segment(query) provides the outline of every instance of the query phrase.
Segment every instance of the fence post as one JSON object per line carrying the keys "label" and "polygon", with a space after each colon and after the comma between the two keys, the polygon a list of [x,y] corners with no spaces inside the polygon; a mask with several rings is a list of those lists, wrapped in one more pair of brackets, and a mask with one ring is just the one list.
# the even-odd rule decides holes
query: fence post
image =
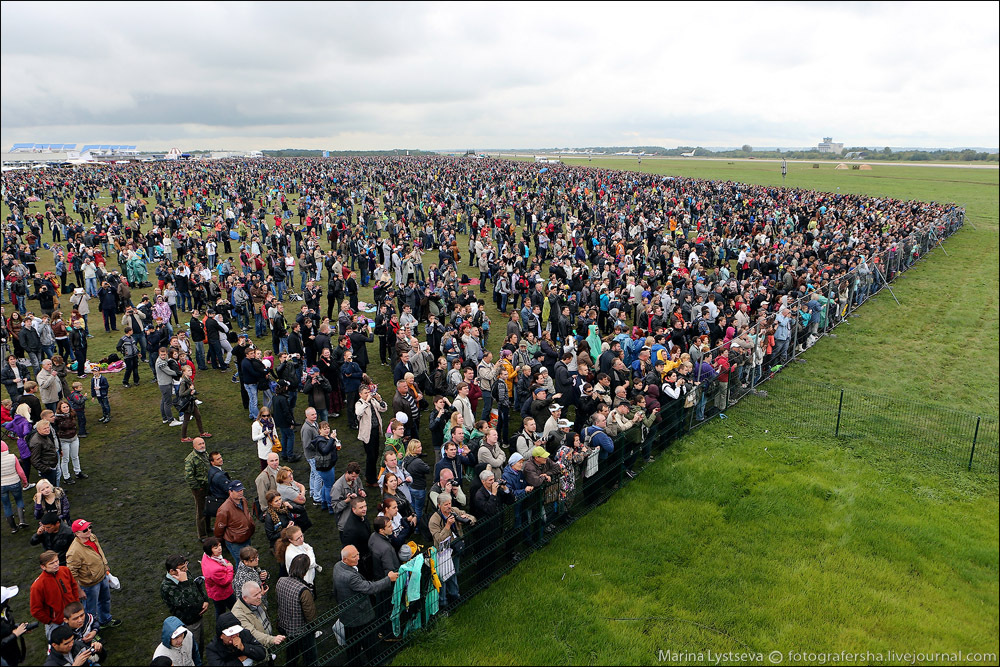
{"label": "fence post", "polygon": [[845,390],[841,389],[839,398],[837,419],[835,431],[835,437],[839,437],[839,429],[841,421],[842,405],[843,403],[844,391]]}
{"label": "fence post", "polygon": [[971,471],[973,463],[976,444],[977,442],[979,427],[980,427],[981,417],[977,416],[977,420],[971,449],[970,454],[968,466],[968,471],[972,472]]}

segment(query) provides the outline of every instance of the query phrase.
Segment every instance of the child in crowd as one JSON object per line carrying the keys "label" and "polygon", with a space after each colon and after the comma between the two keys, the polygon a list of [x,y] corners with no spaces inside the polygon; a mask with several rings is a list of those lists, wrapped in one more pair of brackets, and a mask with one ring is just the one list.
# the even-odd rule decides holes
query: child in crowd
{"label": "child in crowd", "polygon": [[109,388],[109,384],[107,379],[101,375],[101,370],[99,366],[95,364],[92,368],[93,377],[91,384],[91,398],[101,404],[103,416],[98,421],[102,423],[109,423],[111,416],[111,409],[108,394]]}
{"label": "child in crowd", "polygon": [[85,411],[87,396],[83,391],[83,386],[81,382],[77,381],[72,384],[72,390],[67,399],[71,408],[75,413],[78,424],[78,437],[87,437],[86,426],[86,416]]}

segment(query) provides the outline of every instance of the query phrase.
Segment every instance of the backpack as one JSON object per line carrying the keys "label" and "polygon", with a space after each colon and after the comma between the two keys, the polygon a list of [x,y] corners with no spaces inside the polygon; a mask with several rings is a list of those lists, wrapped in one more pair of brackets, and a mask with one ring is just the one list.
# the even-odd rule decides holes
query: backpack
{"label": "backpack", "polygon": [[331,470],[337,462],[338,456],[336,445],[336,441],[332,438],[325,438],[317,441],[317,457],[313,460],[317,470],[324,472]]}
{"label": "backpack", "polygon": [[136,356],[138,353],[138,349],[134,341],[135,340],[128,340],[122,339],[119,348],[122,353],[124,358],[130,358]]}

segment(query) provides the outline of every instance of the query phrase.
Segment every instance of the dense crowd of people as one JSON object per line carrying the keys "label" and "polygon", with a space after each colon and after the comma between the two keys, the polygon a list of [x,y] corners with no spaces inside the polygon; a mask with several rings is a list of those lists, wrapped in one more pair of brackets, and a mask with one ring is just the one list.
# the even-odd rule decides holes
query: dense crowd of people
{"label": "dense crowd of people", "polygon": [[[3,196],[11,212],[3,224],[3,319],[3,508],[11,533],[29,529],[23,499],[33,489],[40,573],[30,588],[31,614],[45,626],[49,664],[82,664],[105,659],[101,632],[121,623],[111,615],[112,568],[88,521],[71,508],[66,486],[87,479],[80,453],[89,407],[100,405],[102,423],[112,419],[109,395],[147,381],[158,384],[163,428],[192,446],[183,464],[203,552],[200,576],[189,576],[186,556],[168,555],[160,593],[169,613],[154,653],[158,664],[260,664],[287,639],[289,661],[316,659],[315,639],[301,630],[314,618],[324,559],[305,540],[312,526],[337,527],[343,549],[332,570],[337,601],[360,600],[341,617],[347,638],[361,641],[358,663],[365,661],[374,614],[367,596],[384,601],[420,543],[446,550],[472,524],[535,492],[557,507],[590,457],[606,461],[621,438],[683,415],[695,421],[728,406],[735,388],[747,391],[920,254],[920,236],[946,234],[961,218],[953,206],[566,166],[539,167],[523,162],[420,157],[145,163],[3,174]],[[198,396],[210,369],[226,375],[239,395],[261,468],[233,475],[219,450],[209,450]],[[3,588],[3,660],[20,663],[26,625],[13,622],[7,605],[18,587]],[[339,428],[357,435],[365,460],[342,461]],[[280,567],[275,583],[258,564],[261,532]],[[458,601],[458,577],[448,577],[436,587],[442,609]],[[116,351],[101,361],[88,356],[89,340],[103,334]],[[215,632],[205,638],[202,616],[214,606]],[[626,461],[632,477],[640,457],[652,460],[648,448]]]}

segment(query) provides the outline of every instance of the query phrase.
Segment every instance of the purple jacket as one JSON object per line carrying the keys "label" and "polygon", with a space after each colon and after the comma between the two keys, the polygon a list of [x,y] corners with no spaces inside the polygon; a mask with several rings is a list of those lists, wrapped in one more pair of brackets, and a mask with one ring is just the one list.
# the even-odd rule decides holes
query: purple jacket
{"label": "purple jacket", "polygon": [[718,375],[714,368],[706,361],[702,360],[694,369],[691,376],[694,380],[703,384],[708,383],[715,379]]}
{"label": "purple jacket", "polygon": [[23,459],[30,458],[31,453],[30,448],[26,441],[26,437],[32,432],[33,428],[30,422],[20,415],[15,415],[11,421],[3,424],[3,428],[17,436],[17,444],[19,452],[19,458]]}

